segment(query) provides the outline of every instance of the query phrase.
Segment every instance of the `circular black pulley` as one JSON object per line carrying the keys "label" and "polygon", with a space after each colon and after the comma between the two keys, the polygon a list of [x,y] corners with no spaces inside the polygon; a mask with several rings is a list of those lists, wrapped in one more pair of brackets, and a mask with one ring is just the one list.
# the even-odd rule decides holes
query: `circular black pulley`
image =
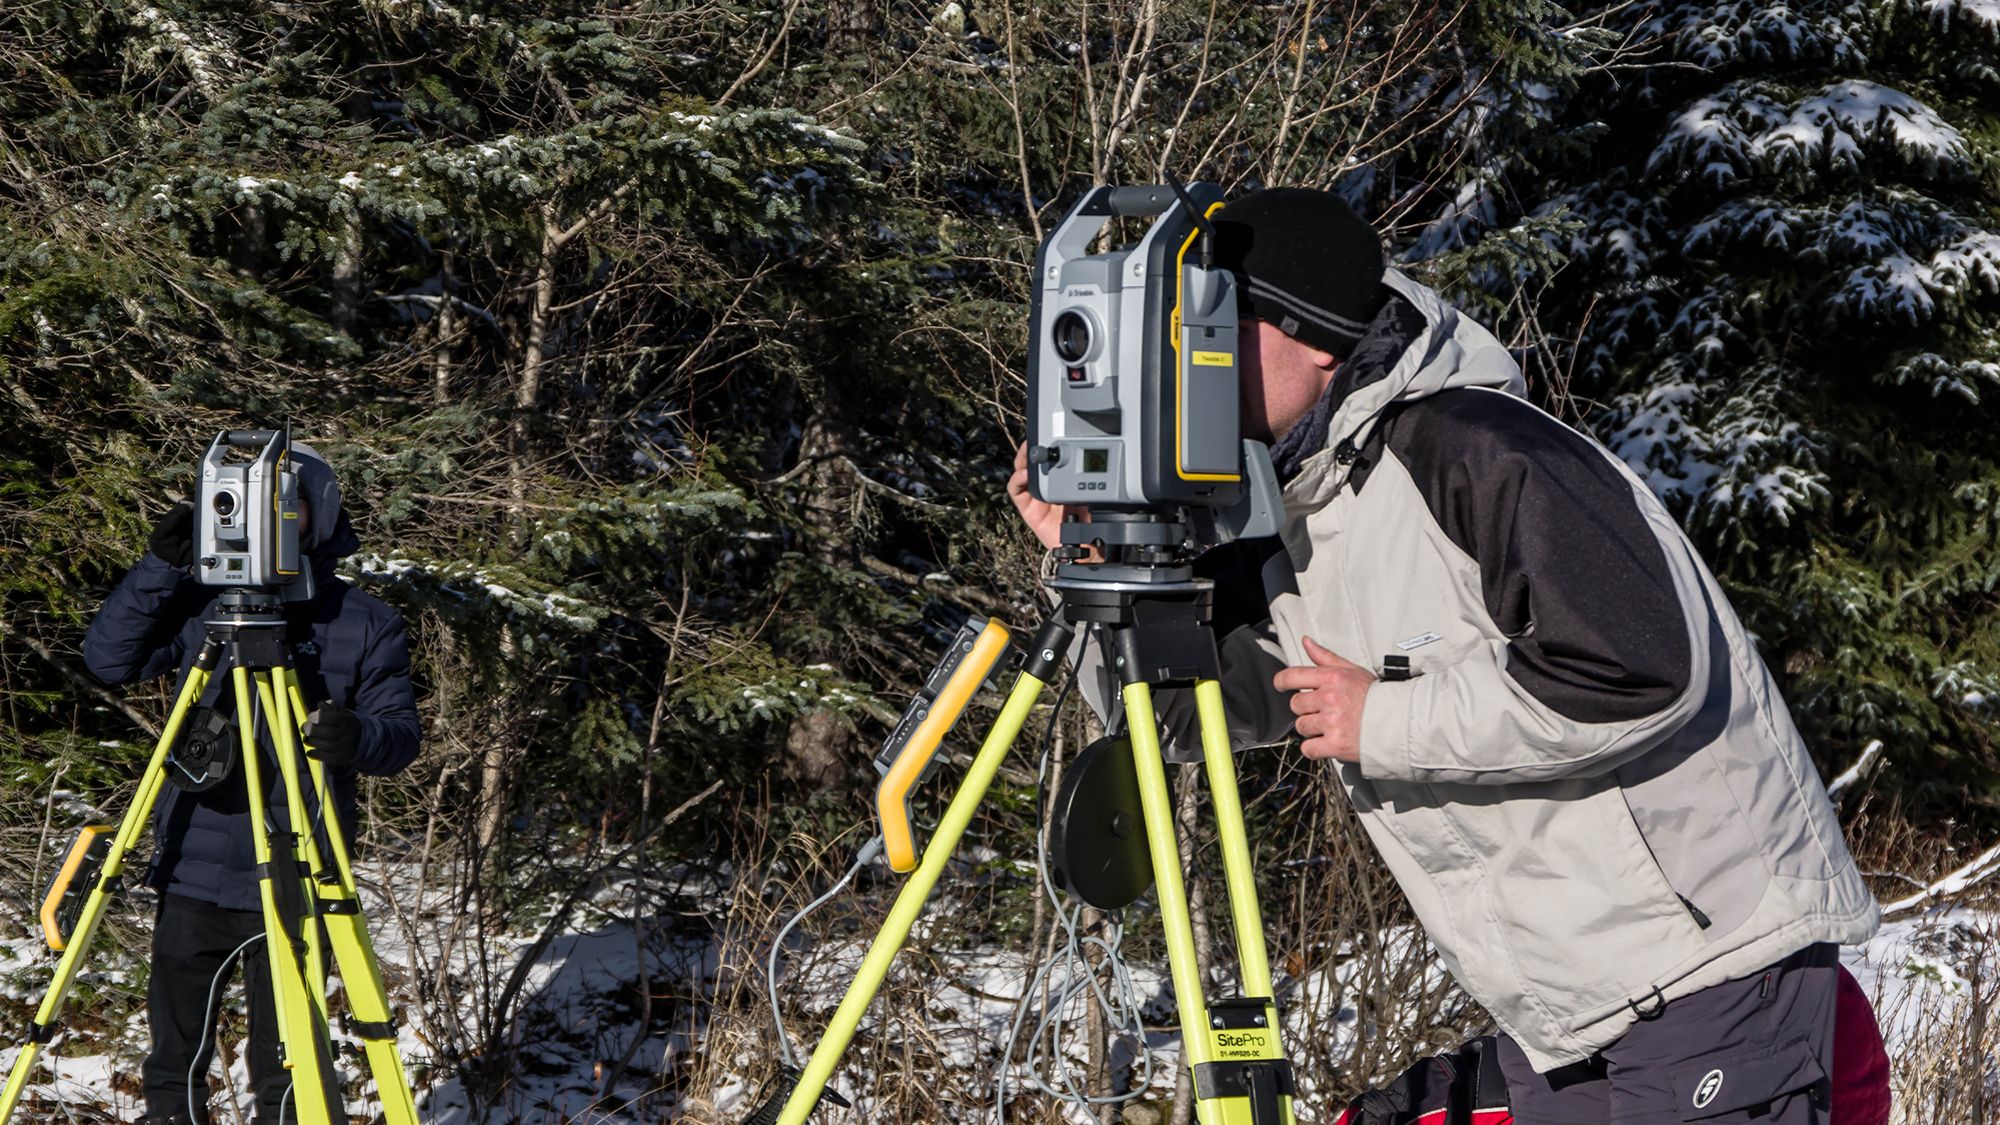
{"label": "circular black pulley", "polygon": [[225,780],[234,772],[237,753],[237,735],[230,718],[211,708],[201,707],[189,715],[187,731],[176,748],[170,752],[166,765],[166,778],[176,787],[191,792],[207,791]]}
{"label": "circular black pulley", "polygon": [[1135,766],[1129,741],[1122,737],[1100,739],[1086,747],[1066,769],[1049,813],[1048,849],[1052,881],[1072,895],[1103,911],[1117,910],[1136,900],[1152,885],[1153,875]]}

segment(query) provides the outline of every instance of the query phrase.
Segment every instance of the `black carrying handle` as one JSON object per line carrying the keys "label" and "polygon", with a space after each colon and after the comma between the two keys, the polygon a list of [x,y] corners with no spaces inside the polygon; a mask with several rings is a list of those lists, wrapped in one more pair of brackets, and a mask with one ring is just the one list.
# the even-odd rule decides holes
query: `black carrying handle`
{"label": "black carrying handle", "polygon": [[1117,216],[1141,217],[1161,214],[1170,208],[1176,200],[1176,194],[1171,187],[1163,185],[1120,186],[1110,190],[1106,203],[1110,213]]}
{"label": "black carrying handle", "polygon": [[223,432],[222,439],[224,444],[232,447],[262,449],[280,433],[276,430],[264,429],[262,430],[231,430]]}

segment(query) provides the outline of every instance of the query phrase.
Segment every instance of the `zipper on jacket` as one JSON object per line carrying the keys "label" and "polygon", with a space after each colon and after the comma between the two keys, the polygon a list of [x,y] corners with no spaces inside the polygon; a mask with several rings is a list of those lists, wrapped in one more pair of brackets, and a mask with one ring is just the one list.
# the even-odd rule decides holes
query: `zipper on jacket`
{"label": "zipper on jacket", "polygon": [[1712,920],[1690,900],[1685,895],[1676,895],[1700,928],[1706,930],[1712,926]]}

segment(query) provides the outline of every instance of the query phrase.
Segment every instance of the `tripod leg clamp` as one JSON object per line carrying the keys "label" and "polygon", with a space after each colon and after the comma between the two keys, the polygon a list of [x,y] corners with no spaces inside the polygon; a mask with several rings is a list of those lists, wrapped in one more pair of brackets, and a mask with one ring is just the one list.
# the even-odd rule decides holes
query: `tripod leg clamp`
{"label": "tripod leg clamp", "polygon": [[363,1040],[376,1041],[393,1041],[396,1037],[396,1029],[400,1021],[393,1013],[388,1020],[380,1021],[363,1021],[350,1016],[343,1017],[343,1027],[348,1033]]}
{"label": "tripod leg clamp", "polygon": [[[252,869],[253,875],[260,880],[279,877],[283,867],[282,861],[274,861],[254,865]],[[293,875],[300,877],[305,877],[311,874],[309,865],[300,860],[293,865]],[[292,840],[296,843],[297,837],[293,835]]]}
{"label": "tripod leg clamp", "polygon": [[[782,1066],[774,1079],[773,1088],[769,1096],[750,1116],[743,1121],[742,1125],[775,1125],[804,1074],[797,1067]],[[823,1089],[820,1096],[843,1108],[851,1108],[851,1103],[832,1089]]]}
{"label": "tripod leg clamp", "polygon": [[1237,997],[1215,1000],[1208,1007],[1210,1046],[1217,1060],[1192,1067],[1195,1092],[1197,1099],[1247,1098],[1252,1125],[1282,1125],[1285,1119],[1281,1099],[1295,1096],[1295,1081],[1291,1063],[1282,1057],[1273,1020],[1274,1006],[1269,997]]}
{"label": "tripod leg clamp", "polygon": [[1287,1060],[1261,1060],[1241,1062],[1216,1062],[1197,1065],[1192,1069],[1196,1099],[1243,1097],[1251,1100],[1251,1121],[1259,1125],[1282,1125],[1280,1098],[1294,1096],[1296,1091],[1292,1067]]}
{"label": "tripod leg clamp", "polygon": [[60,1030],[62,1026],[60,1022],[53,1020],[46,1024],[30,1022],[27,1039],[30,1043],[38,1045],[45,1045],[51,1041]]}

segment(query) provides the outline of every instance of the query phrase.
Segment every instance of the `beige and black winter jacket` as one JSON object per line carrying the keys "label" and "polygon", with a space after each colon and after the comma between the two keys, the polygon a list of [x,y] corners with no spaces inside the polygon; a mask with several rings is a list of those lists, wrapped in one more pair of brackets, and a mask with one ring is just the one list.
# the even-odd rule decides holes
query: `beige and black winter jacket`
{"label": "beige and black winter jacket", "polygon": [[[1394,300],[1337,377],[1308,450],[1286,450],[1282,538],[1212,552],[1206,568],[1261,572],[1261,595],[1234,628],[1223,619],[1258,583],[1218,576],[1218,624],[1232,737],[1240,747],[1284,739],[1294,718],[1270,679],[1283,666],[1308,664],[1304,636],[1383,677],[1366,695],[1359,765],[1338,766],[1350,799],[1454,976],[1543,1071],[1593,1055],[1658,1004],[1764,967],[1813,942],[1860,942],[1875,931],[1878,910],[1849,856],[1823,786],[1765,666],[1711,574],[1654,495],[1604,448],[1523,401],[1522,375],[1500,343],[1428,289],[1390,271]],[[1182,725],[1166,713],[1170,744]]]}

